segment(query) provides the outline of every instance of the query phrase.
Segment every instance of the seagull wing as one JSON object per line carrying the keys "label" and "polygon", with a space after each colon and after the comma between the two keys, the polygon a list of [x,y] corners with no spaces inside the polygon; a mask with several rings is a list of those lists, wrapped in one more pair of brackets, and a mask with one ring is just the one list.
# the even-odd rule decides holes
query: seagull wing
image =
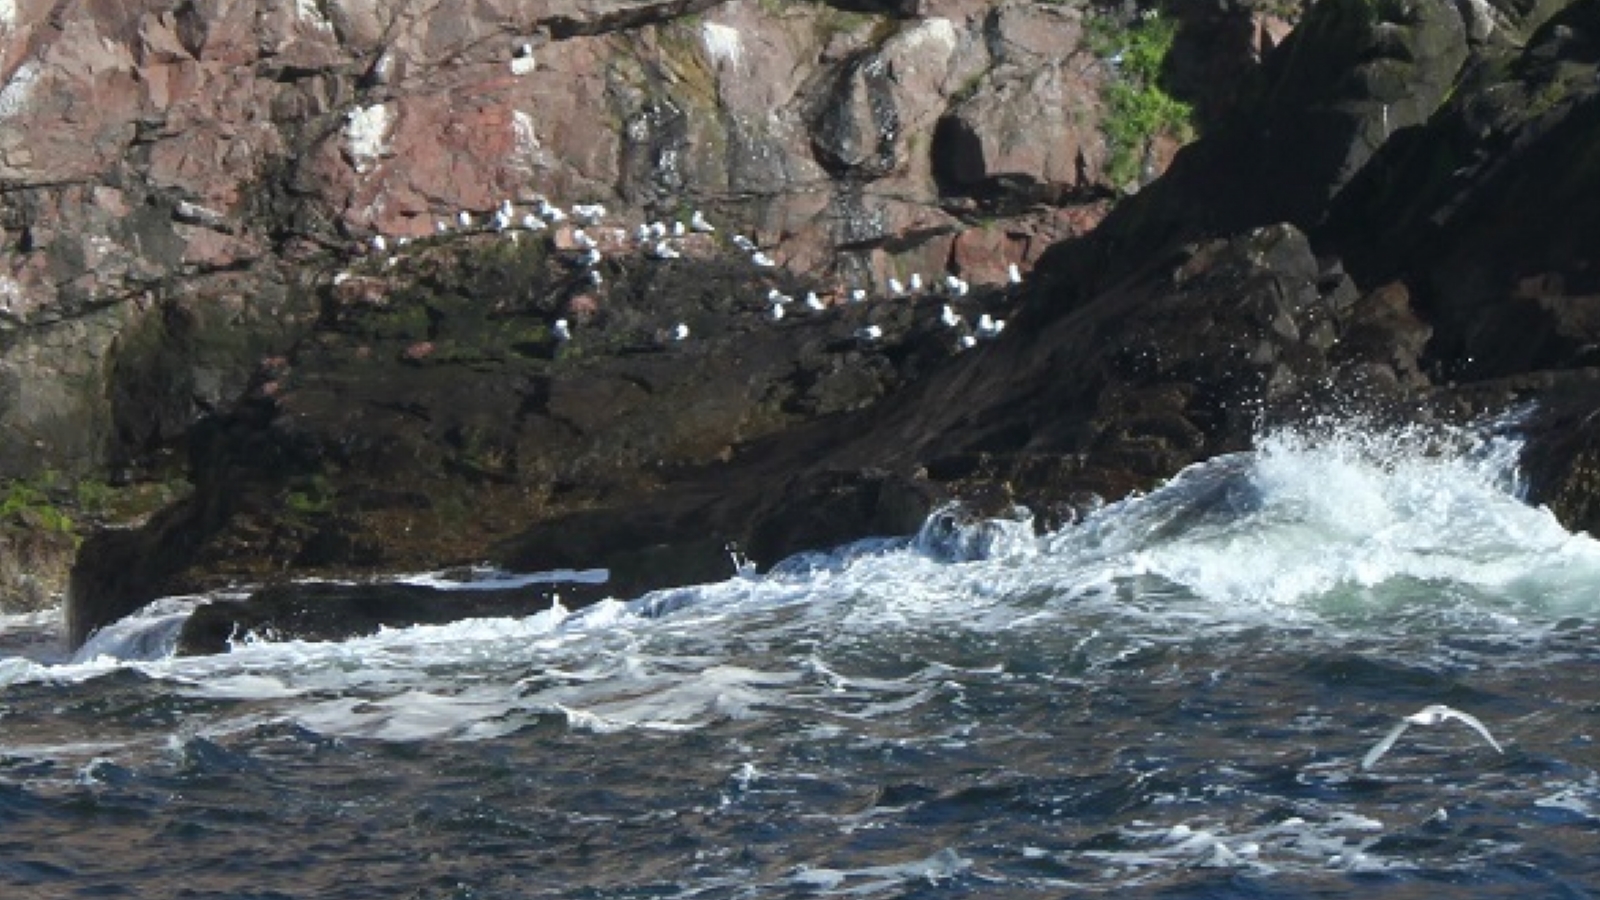
{"label": "seagull wing", "polygon": [[1385,755],[1394,745],[1399,738],[1410,726],[1410,722],[1403,720],[1393,728],[1376,744],[1369,750],[1363,758],[1360,765],[1363,770],[1369,769]]}
{"label": "seagull wing", "polygon": [[1481,721],[1470,714],[1447,707],[1439,711],[1444,718],[1452,718],[1462,722],[1473,729],[1498,752],[1503,754],[1504,750]]}

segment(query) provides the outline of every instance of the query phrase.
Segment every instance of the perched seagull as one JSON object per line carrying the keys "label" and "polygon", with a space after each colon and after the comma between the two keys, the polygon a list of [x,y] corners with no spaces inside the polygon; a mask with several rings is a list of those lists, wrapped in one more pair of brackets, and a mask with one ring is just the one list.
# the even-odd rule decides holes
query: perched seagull
{"label": "perched seagull", "polygon": [[654,221],[648,227],[650,236],[654,238],[664,238],[667,234],[667,227],[659,221]]}
{"label": "perched seagull", "polygon": [[857,288],[852,291],[850,296],[852,302],[859,303],[865,302],[868,298],[867,292],[865,289]]}
{"label": "perched seagull", "polygon": [[758,251],[751,256],[751,262],[755,265],[761,267],[771,267],[775,266],[775,261],[762,252]]}
{"label": "perched seagull", "polygon": [[958,341],[958,349],[962,350],[969,349],[977,344],[977,339],[972,335],[968,334],[960,337]]}
{"label": "perched seagull", "polygon": [[541,200],[538,210],[539,215],[551,223],[561,223],[567,219],[567,215],[561,208],[549,204],[548,201]]}
{"label": "perched seagull", "polygon": [[493,228],[498,231],[504,231],[511,226],[513,220],[510,215],[502,209],[496,211],[492,219]]}
{"label": "perched seagull", "polygon": [[785,315],[784,305],[780,303],[774,302],[769,309],[769,317],[773,322],[781,321]]}
{"label": "perched seagull", "polygon": [[940,319],[941,323],[948,327],[953,328],[958,327],[961,323],[961,319],[950,305],[944,305]]}
{"label": "perched seagull", "polygon": [[750,240],[742,235],[737,234],[732,236],[731,241],[737,248],[747,253],[752,252],[756,249],[756,245]]}
{"label": "perched seagull", "polygon": [[377,234],[372,237],[371,242],[372,249],[377,252],[384,252],[387,248],[387,242],[383,235]]}
{"label": "perched seagull", "polygon": [[582,258],[582,262],[585,267],[591,268],[599,264],[602,258],[601,252],[596,248],[591,247]]}
{"label": "perched seagull", "polygon": [[813,292],[809,292],[806,298],[805,303],[808,309],[819,312],[826,309],[826,304]]}
{"label": "perched seagull", "polygon": [[601,272],[596,269],[591,269],[588,273],[589,281],[596,286],[602,285],[604,279]]}
{"label": "perched seagull", "polygon": [[565,318],[556,320],[552,327],[552,333],[556,340],[564,342],[570,340],[572,336],[568,322]]}
{"label": "perched seagull", "polygon": [[923,289],[923,281],[920,273],[914,273],[910,276],[909,283],[909,288],[912,293],[920,293]]}
{"label": "perched seagull", "polygon": [[607,214],[604,206],[600,204],[575,204],[572,208],[572,214],[575,220],[583,224],[590,225],[598,223]]}
{"label": "perched seagull", "polygon": [[676,221],[672,227],[672,232],[675,237],[682,237],[686,235],[687,231],[686,227],[682,221]]}
{"label": "perched seagull", "polygon": [[790,302],[790,298],[783,294],[778,288],[770,288],[767,297],[768,301],[772,303],[785,303]]}
{"label": "perched seagull", "polygon": [[678,251],[665,241],[659,241],[651,248],[650,255],[654,258],[660,260],[669,260],[681,258],[681,254]]}
{"label": "perched seagull", "polygon": [[675,341],[684,341],[689,337],[690,331],[687,324],[679,322],[673,329],[670,334],[671,339]]}
{"label": "perched seagull", "polygon": [[905,288],[897,278],[891,277],[888,281],[888,289],[891,295],[896,298],[904,297],[906,293]]}
{"label": "perched seagull", "polygon": [[1008,274],[1008,280],[1011,285],[1020,284],[1022,280],[1022,276],[1019,268],[1016,263],[1010,263],[1007,270]]}
{"label": "perched seagull", "polygon": [[865,343],[872,343],[882,338],[883,332],[880,326],[875,325],[868,325],[857,330],[855,334],[857,339]]}
{"label": "perched seagull", "polygon": [[576,245],[585,249],[593,249],[596,245],[596,241],[591,237],[582,229],[575,229],[572,234],[572,239]]}
{"label": "perched seagull", "polygon": [[969,286],[967,282],[959,277],[954,275],[948,275],[945,279],[945,285],[948,292],[952,295],[958,297],[966,296],[969,290]]}
{"label": "perched seagull", "polygon": [[336,274],[332,280],[332,284],[336,286],[340,285],[351,278],[351,273],[347,272],[341,272]]}
{"label": "perched seagull", "polygon": [[525,229],[536,232],[544,229],[547,227],[544,221],[534,214],[530,213],[522,216],[522,225]]}
{"label": "perched seagull", "polygon": [[984,338],[996,338],[1004,329],[1006,324],[1004,320],[993,319],[988,313],[981,315],[976,327],[977,335]]}
{"label": "perched seagull", "polygon": [[648,225],[641,223],[636,229],[634,233],[634,238],[637,243],[642,244],[646,243],[652,238],[652,234]]}
{"label": "perched seagull", "polygon": [[458,212],[457,219],[459,224],[463,229],[470,228],[472,224],[472,219],[471,214],[467,211],[463,210],[463,211]]}
{"label": "perched seagull", "polygon": [[1479,719],[1469,714],[1441,704],[1433,704],[1405,717],[1387,734],[1367,752],[1360,764],[1363,770],[1369,769],[1383,757],[1411,725],[1437,725],[1449,719],[1455,719],[1472,728],[1495,750],[1503,754],[1504,750]]}
{"label": "perched seagull", "polygon": [[436,233],[442,234],[448,232],[449,227],[446,221],[442,220],[438,220],[435,225]]}
{"label": "perched seagull", "polygon": [[716,229],[705,218],[703,214],[700,210],[695,210],[691,217],[690,226],[692,230],[702,233],[714,233]]}

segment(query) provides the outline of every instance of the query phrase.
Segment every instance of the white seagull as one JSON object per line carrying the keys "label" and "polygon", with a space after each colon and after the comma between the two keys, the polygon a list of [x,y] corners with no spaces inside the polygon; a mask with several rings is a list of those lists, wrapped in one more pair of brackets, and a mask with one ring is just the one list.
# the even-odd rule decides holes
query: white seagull
{"label": "white seagull", "polygon": [[565,318],[556,320],[552,327],[552,333],[556,340],[561,341],[568,341],[572,337],[568,321]]}
{"label": "white seagull", "polygon": [[459,225],[463,228],[470,228],[472,224],[472,217],[470,213],[464,210],[457,213],[457,218]]}
{"label": "white seagull", "polygon": [[941,315],[940,320],[946,327],[954,328],[960,326],[961,320],[950,305],[944,305]]}
{"label": "white seagull", "polygon": [[904,287],[898,278],[892,277],[888,279],[887,287],[891,295],[896,298],[904,297],[906,292]]}
{"label": "white seagull", "polygon": [[731,242],[742,251],[751,252],[756,249],[756,245],[749,239],[742,235],[734,234],[731,239]]}
{"label": "white seagull", "polygon": [[688,325],[680,322],[675,326],[670,335],[673,341],[684,341],[689,337],[690,331]]}
{"label": "white seagull", "polygon": [[865,302],[868,298],[867,290],[861,288],[857,288],[852,291],[850,297],[852,302],[857,303]]}
{"label": "white seagull", "polygon": [[383,235],[377,234],[372,237],[371,242],[371,246],[373,250],[381,253],[387,249],[387,244]]}
{"label": "white seagull", "polygon": [[1022,276],[1019,268],[1016,263],[1010,263],[1007,270],[1008,274],[1008,280],[1011,285],[1020,284],[1022,280]]}
{"label": "white seagull", "polygon": [[751,262],[758,267],[772,267],[776,265],[775,261],[762,252],[758,251],[751,256]]}
{"label": "white seagull", "polygon": [[813,311],[820,312],[826,309],[826,304],[819,298],[815,292],[808,292],[805,303],[808,308]]}
{"label": "white seagull", "polygon": [[882,338],[883,332],[880,326],[873,324],[861,328],[856,331],[856,337],[864,343],[872,343]]}
{"label": "white seagull", "polygon": [[1458,720],[1473,729],[1495,750],[1503,754],[1504,750],[1481,721],[1472,715],[1441,704],[1433,704],[1405,717],[1364,755],[1360,765],[1363,770],[1370,769],[1387,753],[1411,725],[1437,725],[1449,719]]}
{"label": "white seagull", "polygon": [[702,233],[714,233],[716,229],[705,218],[703,214],[700,210],[695,210],[691,216],[690,226],[694,231]]}
{"label": "white seagull", "polygon": [[785,315],[785,310],[783,304],[775,302],[770,306],[769,313],[769,317],[773,322],[781,321]]}
{"label": "white seagull", "polygon": [[909,279],[909,288],[912,293],[920,293],[923,289],[923,281],[920,273],[913,273]]}

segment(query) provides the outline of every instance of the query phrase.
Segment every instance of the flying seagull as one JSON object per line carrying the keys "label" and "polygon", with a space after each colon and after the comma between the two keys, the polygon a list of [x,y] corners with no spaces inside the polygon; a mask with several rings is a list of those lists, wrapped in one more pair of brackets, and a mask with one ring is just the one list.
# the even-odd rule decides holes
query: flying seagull
{"label": "flying seagull", "polygon": [[1449,719],[1455,719],[1474,729],[1484,740],[1498,752],[1504,753],[1503,749],[1480,720],[1469,714],[1441,704],[1433,704],[1405,717],[1382,739],[1368,751],[1361,761],[1362,770],[1369,769],[1383,757],[1411,725],[1437,725]]}

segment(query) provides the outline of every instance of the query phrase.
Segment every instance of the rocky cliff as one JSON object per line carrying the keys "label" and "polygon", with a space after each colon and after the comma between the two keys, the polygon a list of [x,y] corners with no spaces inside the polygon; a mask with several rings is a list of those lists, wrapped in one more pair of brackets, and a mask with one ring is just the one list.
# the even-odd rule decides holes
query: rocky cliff
{"label": "rocky cliff", "polygon": [[302,572],[366,572],[489,558],[511,567],[611,566],[619,593],[727,573],[730,543],[763,565],[808,546],[915,527],[937,503],[959,496],[973,514],[1003,514],[1020,502],[1054,525],[1204,457],[1246,445],[1260,420],[1348,398],[1405,417],[1466,417],[1543,399],[1543,418],[1526,419],[1535,492],[1582,528],[1593,524],[1592,251],[1597,23],[1594,3],[1321,0],[1292,32],[1248,5],[1162,10],[1063,3],[596,2],[450,6],[307,4],[269,13],[241,3],[10,17],[0,114],[29,125],[6,131],[5,417],[10,471],[117,469],[132,483],[183,463],[193,492],[135,529],[104,529],[83,545],[71,605],[76,635],[162,592]]}
{"label": "rocky cliff", "polygon": [[[495,0],[487,3],[345,2],[17,2],[0,7],[0,481],[59,484],[87,479],[115,486],[181,479],[192,425],[233,408],[265,361],[291,353],[321,320],[331,281],[379,241],[390,247],[458,227],[462,214],[482,225],[507,201],[526,212],[541,202],[603,204],[615,224],[684,218],[694,208],[756,244],[780,268],[832,285],[883,286],[888,278],[955,271],[972,284],[1002,284],[1013,262],[1026,269],[1050,243],[1089,229],[1116,195],[1161,169],[1188,123],[1145,123],[1110,140],[1102,127],[1122,45],[1116,36],[1138,22],[1131,7],[976,0],[868,3],[599,0]],[[1261,41],[1287,27],[1242,5],[1187,15],[1185,35],[1197,73],[1248,69]],[[1192,97],[1203,111],[1225,107],[1227,92],[1196,87]]]}

